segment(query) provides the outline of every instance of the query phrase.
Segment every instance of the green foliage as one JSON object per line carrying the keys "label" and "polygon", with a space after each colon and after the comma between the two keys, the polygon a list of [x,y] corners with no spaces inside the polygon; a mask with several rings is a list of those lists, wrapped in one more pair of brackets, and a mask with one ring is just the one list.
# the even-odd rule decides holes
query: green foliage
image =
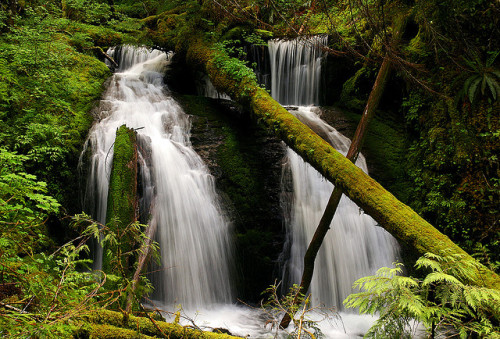
{"label": "green foliage", "polygon": [[63,0],[63,14],[68,18],[72,20],[77,21],[84,23],[95,24],[100,24],[104,23],[109,20],[112,14],[110,6],[106,3],[102,3],[96,0]]}
{"label": "green foliage", "polygon": [[[89,251],[87,243],[91,238],[101,239],[102,246],[112,242],[122,246],[123,235],[112,232],[107,228],[90,220],[84,215],[75,216],[75,226],[87,225],[80,236],[62,246],[49,255],[42,253],[34,254],[23,245],[20,255],[6,255],[10,245],[3,241],[0,249],[2,276],[2,287],[11,286],[12,293],[1,296],[4,308],[0,310],[0,335],[12,337],[71,337],[77,329],[74,320],[88,314],[94,314],[96,307],[118,308],[124,307],[127,296],[131,293],[132,279],[128,276],[119,275],[120,261],[116,260],[116,273],[97,275],[88,268],[92,261],[85,259]],[[136,309],[139,298],[153,289],[150,283],[142,274],[133,300]],[[140,225],[134,224],[127,228],[127,232],[135,234],[141,241],[147,240]],[[157,257],[157,244],[153,243],[151,253],[153,257]],[[112,257],[116,258],[121,253],[114,253]]]}
{"label": "green foliage", "polygon": [[[236,48],[231,45],[234,41],[226,41],[219,43],[215,43],[213,48],[217,51],[212,59],[215,66],[224,70],[229,78],[234,81],[243,85],[244,87],[242,93],[244,95],[249,93],[246,92],[251,90],[253,84],[257,83],[257,79],[253,70],[247,66],[248,62],[236,57],[231,57],[229,54],[238,53],[239,58],[243,56],[243,52],[241,48]],[[236,89],[227,94],[234,96],[240,95]],[[246,86],[244,85],[250,82],[250,86]],[[215,87],[217,88],[217,82],[214,82]]]}
{"label": "green foliage", "polygon": [[[82,235],[88,239],[95,239],[104,250],[102,261],[107,263],[106,272],[98,271],[97,275],[100,279],[102,288],[101,295],[96,298],[105,308],[125,309],[127,300],[130,293],[135,293],[132,299],[133,310],[139,309],[139,302],[142,297],[149,294],[153,290],[153,286],[147,278],[141,274],[138,282],[134,283],[133,279],[133,275],[137,266],[137,258],[148,249],[149,255],[154,261],[159,262],[159,247],[157,242],[151,241],[145,233],[146,226],[135,222],[120,228],[116,228],[117,220],[113,220],[106,225],[99,224],[83,213],[74,217],[74,225],[80,230]],[[123,264],[129,263],[135,270],[131,270]],[[147,246],[141,245],[137,244],[148,244]],[[137,246],[130,246],[135,243]],[[131,290],[135,287],[135,291]]]}
{"label": "green foliage", "polygon": [[2,241],[0,245],[0,256],[6,257],[15,256],[20,252],[26,252],[30,253],[48,243],[43,224],[48,214],[57,213],[60,204],[54,199],[44,194],[47,190],[45,182],[36,181],[36,177],[25,172],[24,164],[28,157],[9,152],[3,146],[0,150],[0,233]]}
{"label": "green foliage", "polygon": [[[403,102],[403,106],[410,140],[406,160],[407,172],[412,182],[411,188],[413,199],[410,203],[411,207],[439,229],[449,236],[463,248],[471,253],[475,244],[480,242],[490,249],[492,262],[498,261],[500,252],[492,250],[498,245],[498,207],[496,203],[499,191],[498,172],[498,139],[495,135],[499,120],[495,116],[496,108],[484,98],[476,102],[473,110],[468,103],[459,108],[450,100],[432,100],[421,91],[413,90]],[[456,81],[461,82],[462,78]]]}
{"label": "green foliage", "polygon": [[428,253],[417,260],[415,267],[428,273],[423,280],[415,278],[401,276],[402,271],[401,264],[396,264],[395,268],[382,268],[378,270],[376,275],[358,279],[353,286],[363,291],[351,295],[343,302],[348,308],[359,308],[360,313],[378,314],[379,318],[365,337],[382,338],[410,338],[415,335],[418,323],[423,324],[432,337],[436,334],[448,336],[459,335],[461,339],[477,335],[483,337],[494,337],[500,335],[498,328],[498,322],[500,318],[500,291],[466,284],[468,279],[472,281],[477,272],[478,264],[465,260],[459,255],[440,256]]}
{"label": "green foliage", "polygon": [[36,181],[36,177],[23,171],[27,157],[0,149],[0,268],[2,275],[1,287],[11,286],[11,293],[3,289],[2,302],[12,307],[0,310],[0,335],[18,336],[29,335],[42,337],[58,335],[67,336],[68,326],[57,326],[53,324],[55,318],[64,318],[73,312],[79,312],[79,306],[76,300],[81,300],[96,287],[94,281],[89,274],[78,273],[75,267],[89,264],[87,260],[79,259],[80,254],[88,250],[84,243],[67,243],[57,251],[49,255],[39,251],[51,244],[45,230],[44,224],[49,214],[56,213],[60,205],[51,197],[46,195],[46,183]]}
{"label": "green foliage", "polygon": [[64,190],[75,184],[75,173],[77,156],[93,117],[88,114],[94,100],[98,99],[103,89],[102,84],[110,74],[106,66],[93,56],[97,44],[116,43],[122,39],[117,33],[107,28],[88,25],[60,18],[60,11],[51,6],[39,6],[26,3],[22,15],[11,17],[12,23],[0,38],[0,138],[5,146],[27,156],[25,163],[25,169],[47,183],[49,191],[60,200],[65,196]]}
{"label": "green foliage", "polygon": [[473,74],[465,81],[460,97],[467,97],[472,104],[480,94],[483,96],[490,96],[495,102],[500,95],[500,70],[494,68],[494,63],[497,57],[500,53],[500,51],[496,51],[494,52],[489,52],[485,63],[483,64],[477,55],[474,55],[474,59],[472,60],[465,59],[466,64],[473,70]]}

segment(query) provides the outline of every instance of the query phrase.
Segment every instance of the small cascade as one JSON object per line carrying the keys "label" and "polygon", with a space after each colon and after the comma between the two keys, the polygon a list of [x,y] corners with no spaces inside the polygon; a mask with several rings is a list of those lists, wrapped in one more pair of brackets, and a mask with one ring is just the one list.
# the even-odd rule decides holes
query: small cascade
{"label": "small cascade", "polygon": [[271,40],[268,43],[271,67],[271,93],[274,99],[283,105],[308,105],[317,104],[319,100],[319,92],[318,90],[321,78],[321,64],[324,54],[321,47],[326,46],[328,37],[326,35],[301,38],[294,40],[281,40],[277,39]]}
{"label": "small cascade", "polygon": [[157,238],[161,251],[161,265],[151,277],[155,288],[154,298],[165,304],[179,303],[186,308],[208,307],[217,303],[227,303],[232,301],[232,288],[230,282],[230,271],[232,252],[230,240],[230,226],[222,210],[215,192],[214,181],[206,166],[190,145],[190,118],[164,88],[163,75],[172,55],[156,50],[126,46],[108,51],[119,64],[118,72],[114,74],[96,113],[98,121],[91,129],[84,153],[89,154],[88,178],[85,193],[85,200],[88,211],[101,223],[105,223],[108,186],[115,134],[118,127],[124,124],[137,130],[139,149],[140,206],[141,220],[157,226]]}
{"label": "small cascade", "polygon": [[[352,284],[357,279],[374,273],[379,267],[392,265],[398,253],[397,243],[390,234],[380,227],[376,227],[376,222],[370,217],[362,212],[355,203],[343,196],[328,234],[316,259],[315,270],[310,290],[315,305],[324,304],[342,309],[342,302],[352,291]],[[288,258],[283,271],[283,281],[289,285],[300,282],[303,269],[303,257],[323,213],[334,186],[324,178],[292,150],[288,148],[283,173],[284,190],[290,190],[293,194],[282,194],[286,198],[283,203],[285,210],[290,212],[287,222],[287,241],[283,257]],[[322,45],[326,45],[326,37],[319,36],[292,41],[274,40],[270,42],[269,49],[272,71],[272,96],[282,104],[291,105],[317,104],[321,72]],[[350,140],[320,119],[314,107],[299,106],[289,111],[345,155],[350,145]],[[356,164],[366,172],[366,162],[361,154]]]}
{"label": "small cascade", "polygon": [[[383,229],[376,226],[376,222],[369,216],[361,211],[358,206],[344,195],[340,202],[329,232],[324,241],[316,260],[315,270],[310,290],[315,305],[324,304],[342,309],[342,302],[352,291],[352,284],[357,279],[374,273],[380,267],[392,265],[397,255],[397,242]],[[287,281],[298,283],[301,279],[303,268],[303,259],[308,245],[322,216],[334,186],[322,177],[319,173],[289,148],[285,172],[289,176],[282,179],[290,182],[293,189],[293,199],[289,201],[291,213],[287,239],[290,255],[286,269]],[[351,141],[320,119],[313,107],[299,107],[290,112],[314,130],[340,152],[346,156]],[[367,168],[365,158],[361,155],[355,164],[367,173]]]}
{"label": "small cascade", "polygon": [[231,100],[230,96],[223,92],[218,91],[210,80],[208,76],[209,75],[203,75],[203,76],[197,85],[197,91],[198,95],[207,97],[208,98],[218,99]]}

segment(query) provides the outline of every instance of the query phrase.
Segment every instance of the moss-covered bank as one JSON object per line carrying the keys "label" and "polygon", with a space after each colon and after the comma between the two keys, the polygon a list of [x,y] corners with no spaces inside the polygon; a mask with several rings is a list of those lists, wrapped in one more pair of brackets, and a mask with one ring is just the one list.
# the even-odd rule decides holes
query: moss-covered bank
{"label": "moss-covered bank", "polygon": [[196,339],[200,338],[215,339],[237,339],[238,337],[226,334],[202,331],[189,326],[184,326],[174,323],[168,323],[157,319],[153,319],[150,315],[146,315],[139,317],[106,310],[96,310],[96,311],[80,316],[74,318],[73,322],[75,330],[75,335],[79,338],[156,338],[183,339]]}

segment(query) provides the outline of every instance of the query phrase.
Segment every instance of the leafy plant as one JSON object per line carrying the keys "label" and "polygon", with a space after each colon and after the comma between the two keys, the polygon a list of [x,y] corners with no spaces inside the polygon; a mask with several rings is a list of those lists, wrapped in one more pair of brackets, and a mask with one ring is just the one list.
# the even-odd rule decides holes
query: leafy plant
{"label": "leafy plant", "polygon": [[111,9],[109,5],[98,1],[92,0],[66,0],[62,2],[63,4],[63,10],[66,17],[76,21],[93,24],[100,24],[104,23],[110,19],[111,15]]}
{"label": "leafy plant", "polygon": [[480,58],[475,54],[473,60],[465,59],[465,63],[473,70],[473,74],[465,81],[462,91],[462,97],[467,97],[472,104],[478,96],[480,92],[483,97],[489,93],[495,102],[500,95],[500,70],[494,68],[494,63],[497,57],[500,53],[500,51],[496,51],[494,52],[489,52],[485,63],[481,62]]}
{"label": "leafy plant", "polygon": [[[103,288],[107,295],[105,299],[105,307],[112,307],[120,309],[125,309],[127,300],[131,300],[136,307],[139,300],[153,290],[153,286],[147,278],[141,274],[138,281],[134,281],[134,271],[130,271],[129,263],[135,262],[134,269],[137,265],[137,259],[140,255],[145,253],[154,260],[159,261],[159,246],[157,242],[151,241],[145,233],[146,226],[135,222],[128,225],[121,229],[112,226],[118,221],[113,221],[108,225],[103,225],[93,220],[85,214],[79,214],[74,217],[74,225],[83,229],[82,236],[95,239],[104,250],[103,259],[106,263],[106,273],[98,270],[97,274],[103,282]],[[123,248],[130,248],[125,252]],[[130,293],[135,294],[130,298]],[[135,243],[135,247],[130,245]]]}
{"label": "leafy plant", "polygon": [[350,308],[359,308],[360,313],[378,314],[379,318],[365,336],[376,338],[411,338],[415,333],[418,323],[422,323],[433,339],[438,334],[448,336],[457,335],[461,338],[468,338],[472,336],[485,336],[498,337],[500,333],[498,326],[500,319],[500,291],[491,289],[469,285],[463,280],[469,280],[477,273],[478,265],[465,259],[460,255],[439,256],[431,253],[427,253],[416,261],[416,268],[429,272],[423,280],[415,278],[402,276],[402,264],[396,264],[395,268],[382,268],[378,270],[376,275],[362,278],[356,281],[354,286],[363,291],[349,296],[343,303]]}

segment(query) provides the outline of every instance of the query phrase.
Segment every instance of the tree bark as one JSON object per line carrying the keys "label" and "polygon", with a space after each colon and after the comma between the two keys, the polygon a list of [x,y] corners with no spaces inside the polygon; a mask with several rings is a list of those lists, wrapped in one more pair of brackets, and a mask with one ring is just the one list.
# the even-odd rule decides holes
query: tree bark
{"label": "tree bark", "polygon": [[[265,125],[328,180],[341,189],[344,193],[399,241],[415,249],[415,251],[422,254],[430,252],[442,255],[457,254],[463,255],[465,260],[476,261],[474,259],[407,206],[399,201],[374,180],[353,164],[330,145],[282,107],[281,105],[271,98],[267,91],[259,87],[251,70],[237,65],[232,58],[222,51],[212,47],[198,38],[192,37],[187,48],[187,59],[191,64],[203,67],[218,91],[225,92],[245,107],[249,107],[255,119]],[[476,277],[470,283],[491,288],[500,288],[500,276],[480,264]]]}
{"label": "tree bark", "polygon": [[[298,292],[294,298],[292,305],[302,302],[300,295],[306,294],[310,286],[314,272],[315,260],[318,252],[329,229],[334,216],[343,193],[339,187],[335,186],[321,219],[304,256],[304,268]],[[366,130],[376,111],[390,74],[391,64],[389,57],[386,55],[379,70],[371,92],[359,123],[347,154],[346,158],[354,164],[358,158],[365,135]],[[280,324],[280,328],[287,328],[292,318],[291,312],[286,312]]]}

